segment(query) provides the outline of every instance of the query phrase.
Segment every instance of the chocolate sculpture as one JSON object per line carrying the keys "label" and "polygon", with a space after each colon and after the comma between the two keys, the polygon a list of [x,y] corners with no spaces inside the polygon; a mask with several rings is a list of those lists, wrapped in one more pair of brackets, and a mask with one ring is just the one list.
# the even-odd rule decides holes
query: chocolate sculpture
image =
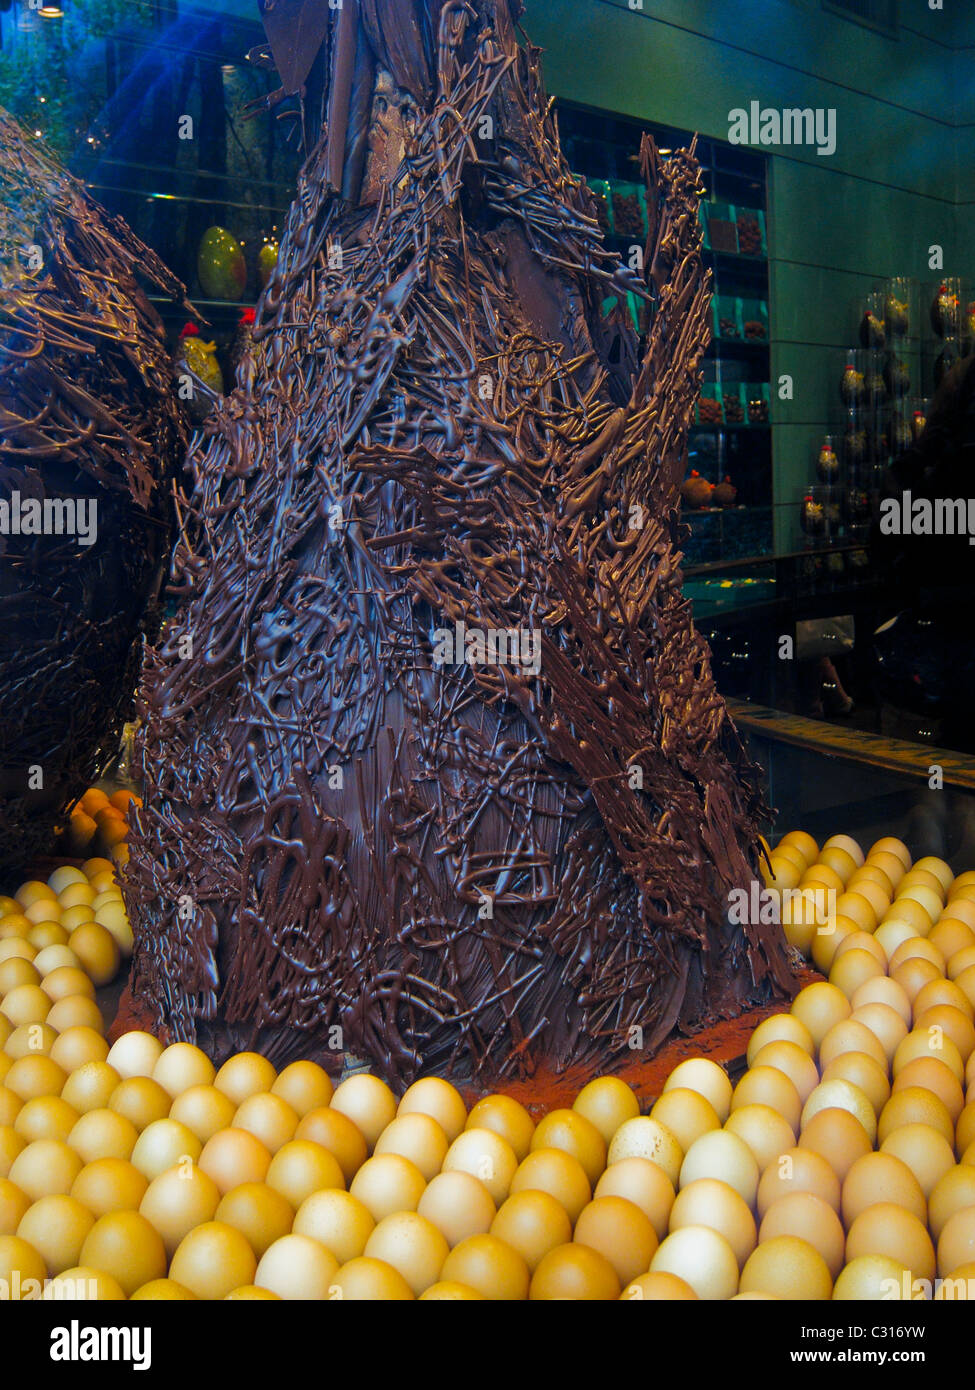
{"label": "chocolate sculpture", "polygon": [[186,445],[160,320],[146,297],[142,284],[182,300],[182,286],[119,219],[110,218],[12,119],[0,110],[0,755],[0,864],[11,874],[51,848],[55,818],[90,784],[105,754],[117,747],[122,723],[131,709],[147,608],[162,579],[168,550],[172,474]]}
{"label": "chocolate sculpture", "polygon": [[[568,170],[540,77],[538,50],[516,45],[514,0],[346,0],[324,39],[328,121],[304,168],[275,271],[258,312],[255,369],[210,417],[208,442],[191,456],[196,488],[183,508],[174,579],[184,607],[148,660],[143,699],[147,804],[131,837],[126,896],[135,925],[134,1001],[174,1038],[199,1039],[217,1053],[252,1045],[278,1061],[345,1048],[401,1084],[423,1070],[486,1081],[530,1072],[539,1060],[608,1064],[793,986],[775,928],[727,926],[727,891],[754,877],[760,797],[680,589],[678,496],[708,319],[708,289],[699,258],[698,165],[687,150],[661,165],[647,140],[642,163],[654,210],[643,281],[605,249],[590,193]],[[621,312],[602,316],[603,300],[630,292],[655,306],[644,360]]]}

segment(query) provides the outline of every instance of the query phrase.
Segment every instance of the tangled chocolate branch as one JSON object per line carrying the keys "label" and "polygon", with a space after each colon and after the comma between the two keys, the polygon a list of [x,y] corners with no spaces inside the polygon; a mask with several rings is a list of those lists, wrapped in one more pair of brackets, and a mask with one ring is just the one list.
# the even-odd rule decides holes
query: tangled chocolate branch
{"label": "tangled chocolate branch", "polygon": [[[761,799],[681,592],[678,493],[707,327],[709,290],[699,257],[698,167],[691,149],[661,164],[649,139],[641,157],[654,215],[641,279],[605,249],[589,191],[565,163],[534,48],[517,46],[508,2],[346,4],[326,39],[329,122],[307,162],[256,329],[258,358],[210,420],[206,445],[191,455],[196,486],[185,504],[173,579],[182,610],[149,658],[143,696],[147,805],[132,837],[126,896],[137,928],[133,991],[172,1037],[259,1048],[277,1060],[325,1053],[336,1025],[344,1046],[402,1082],[422,1070],[487,1079],[529,1073],[540,1059],[608,1065],[640,1038],[646,1050],[793,983],[772,928],[727,926],[727,891],[753,877]],[[435,661],[435,633],[461,625],[538,637],[541,666]],[[653,308],[644,358],[620,308],[604,316],[604,300],[633,291]]]}
{"label": "tangled chocolate branch", "polygon": [[96,507],[98,539],[84,548],[70,535],[0,534],[0,860],[9,874],[51,849],[54,822],[67,805],[88,787],[105,755],[116,747],[123,720],[131,709],[147,607],[160,584],[168,551],[171,476],[185,443],[162,326],[141,285],[182,299],[182,286],[119,219],[109,217],[11,118],[0,110],[0,495],[10,508],[18,498]]}

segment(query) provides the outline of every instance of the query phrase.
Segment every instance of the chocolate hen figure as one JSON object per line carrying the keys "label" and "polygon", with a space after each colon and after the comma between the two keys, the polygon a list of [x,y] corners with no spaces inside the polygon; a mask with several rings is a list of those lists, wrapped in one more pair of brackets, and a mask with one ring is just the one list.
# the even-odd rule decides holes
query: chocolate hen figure
{"label": "chocolate hen figure", "polygon": [[142,638],[169,554],[172,479],[187,444],[160,319],[145,294],[148,288],[182,301],[183,288],[120,219],[111,217],[9,116],[0,110],[0,677],[0,860],[8,877],[51,850],[56,819],[92,782],[107,754],[115,751],[138,674]]}
{"label": "chocolate hen figure", "polygon": [[[679,490],[707,325],[708,289],[699,258],[698,169],[691,150],[660,164],[649,140],[642,157],[653,210],[644,281],[605,248],[589,190],[567,169],[533,49],[516,44],[513,0],[345,0],[323,43],[326,124],[304,167],[276,270],[259,309],[252,375],[215,410],[196,455],[174,572],[183,608],[149,659],[143,694],[146,806],[131,838],[126,895],[136,928],[134,1002],[173,1038],[201,1040],[217,1053],[253,1046],[277,1061],[339,1049],[369,1060],[398,1085],[425,1071],[486,1082],[580,1061],[609,1068],[628,1056],[794,986],[777,928],[728,926],[727,893],[755,877],[761,799],[681,592]],[[604,301],[630,292],[653,308],[645,357],[619,311],[603,316]]]}

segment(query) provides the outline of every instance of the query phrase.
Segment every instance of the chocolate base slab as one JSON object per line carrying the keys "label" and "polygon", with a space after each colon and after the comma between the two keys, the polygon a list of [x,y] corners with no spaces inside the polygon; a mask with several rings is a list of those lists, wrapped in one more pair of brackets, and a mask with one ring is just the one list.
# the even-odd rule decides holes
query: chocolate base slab
{"label": "chocolate base slab", "polygon": [[[508,0],[462,4],[347,3],[325,37],[329,125],[304,167],[272,280],[258,309],[253,360],[190,457],[195,489],[179,503],[182,526],[172,578],[181,611],[148,656],[141,698],[146,805],[134,824],[124,888],[136,935],[132,994],[168,1037],[198,1040],[216,1055],[254,1046],[277,1062],[336,1051],[367,1059],[396,1086],[429,1071],[478,1084],[623,1061],[634,1038],[651,1055],[677,1027],[688,1034],[797,987],[775,928],[727,923],[728,893],[757,875],[757,833],[766,809],[681,590],[679,485],[709,326],[709,286],[700,261],[699,171],[692,149],[661,163],[648,140],[641,155],[652,215],[641,275],[605,248],[589,189],[568,170],[543,88],[538,50],[518,46]],[[622,309],[630,293],[651,307],[650,335],[640,345]]]}

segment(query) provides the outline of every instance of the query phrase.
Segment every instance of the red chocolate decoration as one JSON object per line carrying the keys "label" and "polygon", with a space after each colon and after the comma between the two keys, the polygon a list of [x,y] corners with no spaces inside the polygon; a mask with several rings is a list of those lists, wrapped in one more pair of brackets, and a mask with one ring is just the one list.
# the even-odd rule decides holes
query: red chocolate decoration
{"label": "red chocolate decoration", "polygon": [[[198,1039],[218,1054],[252,1045],[279,1062],[340,1048],[369,1059],[399,1086],[422,1071],[490,1081],[531,1072],[538,1058],[605,1066],[795,986],[777,927],[727,925],[728,891],[755,878],[761,797],[681,592],[679,490],[708,324],[709,290],[699,257],[699,170],[691,150],[660,164],[649,139],[641,152],[651,211],[644,284],[604,247],[591,194],[568,170],[541,82],[538,50],[518,47],[509,0],[347,0],[327,39],[330,124],[305,165],[274,273],[258,310],[254,378],[216,407],[191,461],[196,489],[184,503],[174,574],[183,609],[149,657],[142,699],[147,802],[131,835],[125,894],[136,929],[133,992],[170,1038]],[[630,292],[657,303],[644,362],[621,312],[603,319],[602,300]]]}
{"label": "red chocolate decoration", "polygon": [[[161,322],[143,292],[146,285],[182,301],[184,289],[120,219],[110,217],[5,113],[0,110],[0,499],[12,525],[0,537],[0,861],[11,876],[52,845],[55,820],[89,786],[105,756],[116,748],[137,679],[140,643],[168,556],[172,474],[186,446]],[[47,507],[54,534],[16,533],[11,521],[27,499]],[[78,516],[95,543],[78,544]]]}

